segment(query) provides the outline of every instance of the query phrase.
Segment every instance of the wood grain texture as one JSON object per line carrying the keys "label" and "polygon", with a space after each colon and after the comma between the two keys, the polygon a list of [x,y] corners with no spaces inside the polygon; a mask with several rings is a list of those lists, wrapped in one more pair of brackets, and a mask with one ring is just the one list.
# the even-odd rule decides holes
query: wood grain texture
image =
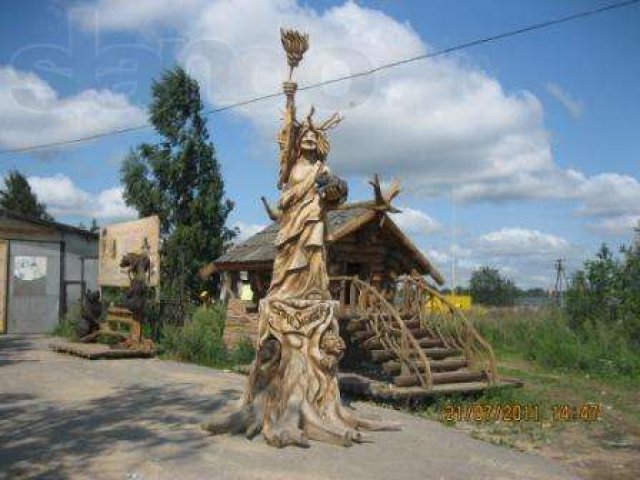
{"label": "wood grain texture", "polygon": [[[229,432],[244,433],[250,438],[261,432],[267,443],[278,448],[290,445],[306,447],[314,440],[346,446],[366,440],[360,429],[396,429],[398,425],[355,417],[342,406],[338,381],[338,365],[345,349],[337,319],[339,302],[331,300],[326,253],[326,215],[328,210],[336,208],[346,200],[347,184],[333,175],[325,164],[330,147],[326,131],[340,121],[336,114],[321,124],[314,123],[312,110],[303,122],[296,121],[294,97],[297,85],[289,79],[282,87],[287,98],[283,123],[278,139],[280,150],[280,167],[278,187],[281,191],[277,212],[269,206],[270,216],[278,221],[279,228],[275,241],[276,253],[270,287],[259,308],[257,349],[243,397],[238,405],[229,412],[220,411],[202,427],[213,434]],[[308,46],[308,36],[287,29],[282,32],[282,42],[288,56],[292,72]]]}

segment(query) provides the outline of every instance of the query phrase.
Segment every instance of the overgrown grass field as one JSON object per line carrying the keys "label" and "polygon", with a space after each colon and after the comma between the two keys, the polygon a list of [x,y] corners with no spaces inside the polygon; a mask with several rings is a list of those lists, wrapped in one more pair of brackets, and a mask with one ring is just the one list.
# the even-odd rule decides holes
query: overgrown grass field
{"label": "overgrown grass field", "polygon": [[[640,478],[640,352],[633,348],[632,341],[620,329],[597,326],[593,328],[571,328],[565,313],[559,309],[522,310],[511,309],[475,309],[468,315],[480,332],[493,345],[498,361],[499,375],[522,379],[525,384],[522,388],[491,391],[481,396],[442,397],[419,410],[418,414],[468,432],[477,438],[526,451],[535,451],[551,459],[564,463],[568,468],[584,478]],[[521,407],[534,406],[539,414],[536,419],[523,416],[518,421],[505,421],[504,417],[453,420],[446,414],[453,407],[466,411],[478,407],[498,406]],[[586,418],[569,418],[559,413],[566,406],[576,409],[587,408],[596,415]]]}
{"label": "overgrown grass field", "polygon": [[469,315],[483,337],[488,340],[497,352],[503,356],[515,355],[545,368],[569,372],[582,372],[594,375],[619,376],[635,378],[640,377],[640,353],[632,344],[624,331],[614,326],[596,322],[572,328],[566,313],[558,308],[549,307],[537,310],[476,308]]}

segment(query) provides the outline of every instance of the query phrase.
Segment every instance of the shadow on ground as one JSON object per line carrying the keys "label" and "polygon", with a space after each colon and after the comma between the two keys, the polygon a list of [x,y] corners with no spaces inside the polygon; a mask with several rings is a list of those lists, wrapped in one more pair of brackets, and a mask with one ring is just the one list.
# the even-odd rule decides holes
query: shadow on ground
{"label": "shadow on ground", "polygon": [[121,389],[112,394],[66,408],[51,405],[31,395],[17,394],[0,394],[0,478],[31,478],[64,479],[76,475],[98,459],[101,453],[115,446],[137,454],[142,462],[156,447],[164,459],[171,459],[174,455],[187,460],[207,445],[206,436],[199,430],[199,423],[216,409],[238,397],[237,390],[225,390],[214,396],[193,393],[188,385],[175,385],[151,388],[141,387]]}
{"label": "shadow on ground", "polygon": [[22,354],[33,349],[33,344],[23,336],[22,337],[6,336],[0,335],[0,367],[33,360],[24,359]]}

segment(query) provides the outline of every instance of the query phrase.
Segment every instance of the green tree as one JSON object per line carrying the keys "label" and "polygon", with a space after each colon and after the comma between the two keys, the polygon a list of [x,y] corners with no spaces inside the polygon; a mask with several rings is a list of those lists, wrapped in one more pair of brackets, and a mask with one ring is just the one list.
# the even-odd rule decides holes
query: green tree
{"label": "green tree", "polygon": [[636,237],[636,244],[630,248],[623,250],[624,255],[624,259],[621,265],[619,289],[620,287],[620,302],[621,306],[620,310],[621,320],[626,335],[630,342],[636,349],[640,348],[640,243]]}
{"label": "green tree", "polygon": [[0,191],[0,207],[13,211],[17,213],[42,219],[42,220],[53,221],[53,217],[47,213],[45,204],[38,202],[37,196],[32,190],[26,178],[18,170],[11,170],[5,178],[5,188]]}
{"label": "green tree", "polygon": [[497,306],[506,306],[513,305],[518,295],[518,290],[514,283],[511,279],[503,278],[497,269],[487,266],[483,266],[472,273],[470,281],[470,286],[469,290],[474,302],[481,304]]}
{"label": "green tree", "polygon": [[616,332],[633,346],[640,347],[640,249],[634,246],[621,248],[622,258],[616,258],[609,247],[603,243],[593,259],[587,260],[581,269],[573,273],[567,293],[566,311],[569,318],[569,324],[572,329],[579,331],[601,328]]}
{"label": "green tree", "polygon": [[203,281],[197,273],[200,268],[220,255],[237,233],[224,225],[234,203],[225,198],[223,179],[206,126],[198,84],[182,68],[175,68],[164,73],[161,79],[153,82],[150,119],[162,140],[156,144],[141,144],[129,153],[121,168],[121,180],[124,186],[124,197],[126,204],[137,209],[141,217],[157,214],[161,222],[162,247],[161,272],[164,295],[176,296],[184,290],[194,298],[201,289],[215,289],[214,279]]}
{"label": "green tree", "polygon": [[588,260],[584,263],[583,269],[577,270],[572,276],[566,295],[566,310],[569,315],[569,324],[572,329],[578,329],[601,322],[608,324],[614,323],[617,316],[616,311],[619,304],[617,297],[620,265],[618,260],[614,256],[612,251],[606,244],[602,244],[594,259]]}

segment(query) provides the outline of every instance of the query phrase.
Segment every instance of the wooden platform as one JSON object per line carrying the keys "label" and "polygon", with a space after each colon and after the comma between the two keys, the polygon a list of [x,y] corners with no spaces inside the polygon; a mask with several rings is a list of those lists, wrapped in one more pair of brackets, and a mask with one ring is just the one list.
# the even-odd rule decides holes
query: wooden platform
{"label": "wooden platform", "polygon": [[[435,385],[429,390],[419,387],[398,387],[392,384],[379,381],[354,373],[339,373],[339,382],[341,393],[378,401],[413,400],[423,400],[443,395],[478,393],[484,391],[508,388],[520,388],[525,384],[520,379],[501,377],[497,385],[490,386],[486,381],[451,383]],[[231,370],[244,375],[249,375],[250,365],[236,365]]]}
{"label": "wooden platform", "polygon": [[55,351],[60,353],[64,353],[81,357],[91,360],[104,359],[148,358],[154,356],[154,351],[150,352],[141,350],[129,349],[113,347],[109,345],[94,343],[79,343],[64,341],[55,341],[50,344],[50,348]]}
{"label": "wooden platform", "polygon": [[435,385],[429,390],[419,387],[399,387],[392,384],[379,381],[354,373],[341,373],[339,379],[341,392],[364,398],[380,401],[411,400],[423,400],[443,395],[479,393],[485,391],[498,389],[523,387],[524,383],[518,379],[501,377],[497,384],[489,385],[486,381],[451,383]]}

